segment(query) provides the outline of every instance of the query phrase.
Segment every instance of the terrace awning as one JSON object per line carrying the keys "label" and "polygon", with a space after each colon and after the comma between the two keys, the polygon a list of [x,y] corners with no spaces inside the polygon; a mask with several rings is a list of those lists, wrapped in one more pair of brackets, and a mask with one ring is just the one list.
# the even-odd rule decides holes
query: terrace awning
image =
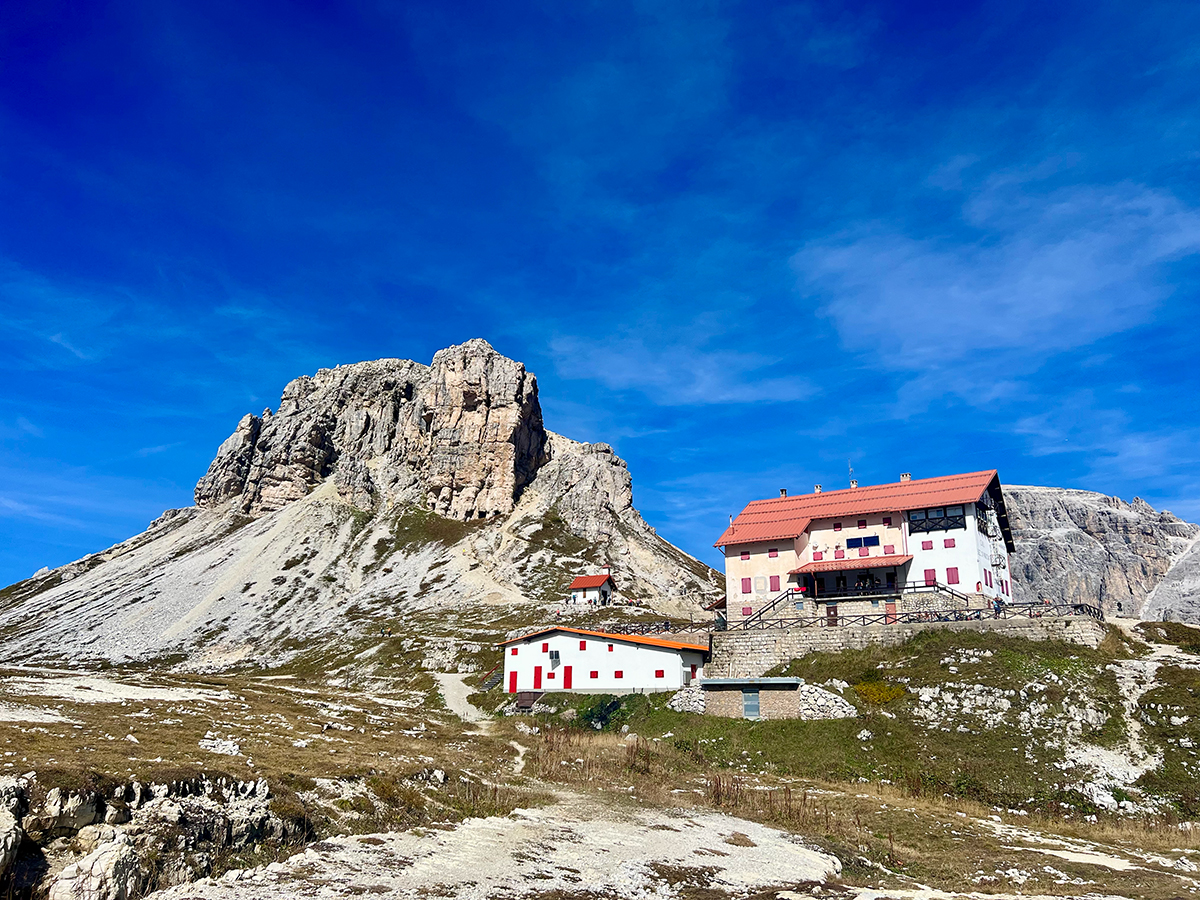
{"label": "terrace awning", "polygon": [[881,568],[892,568],[908,562],[914,558],[910,555],[889,555],[873,557],[858,557],[846,559],[825,560],[808,563],[788,573],[791,574],[809,574],[818,572],[845,571]]}

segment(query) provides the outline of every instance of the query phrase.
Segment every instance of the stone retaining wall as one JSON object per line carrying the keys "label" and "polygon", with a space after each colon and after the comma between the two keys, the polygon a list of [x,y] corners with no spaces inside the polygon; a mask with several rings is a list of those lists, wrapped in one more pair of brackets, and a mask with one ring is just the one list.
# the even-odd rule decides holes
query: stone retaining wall
{"label": "stone retaining wall", "polygon": [[1025,619],[988,619],[960,622],[899,624],[871,626],[815,627],[799,629],[752,629],[717,632],[712,635],[712,657],[705,670],[707,678],[759,677],[775,666],[816,651],[836,651],[861,648],[873,643],[896,645],[904,642],[919,632],[936,628],[957,631],[990,631],[1031,640],[1063,640],[1095,648],[1106,635],[1105,624],[1094,619],[1079,617],[1045,617]]}

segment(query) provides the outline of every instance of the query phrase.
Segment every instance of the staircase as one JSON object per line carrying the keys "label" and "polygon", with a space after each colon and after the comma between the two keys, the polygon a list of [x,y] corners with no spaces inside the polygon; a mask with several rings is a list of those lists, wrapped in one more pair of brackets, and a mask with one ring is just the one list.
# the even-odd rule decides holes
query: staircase
{"label": "staircase", "polygon": [[794,588],[790,588],[775,597],[751,616],[739,623],[738,627],[754,628],[757,624],[767,618],[770,613],[782,605],[786,605],[812,598],[809,595]]}
{"label": "staircase", "polygon": [[486,692],[492,689],[498,685],[503,681],[504,671],[501,663],[494,667],[479,685],[478,692]]}

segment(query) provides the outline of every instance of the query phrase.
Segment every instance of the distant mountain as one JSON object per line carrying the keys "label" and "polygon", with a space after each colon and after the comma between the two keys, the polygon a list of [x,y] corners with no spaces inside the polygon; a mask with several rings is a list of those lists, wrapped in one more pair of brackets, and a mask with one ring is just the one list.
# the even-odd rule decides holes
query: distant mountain
{"label": "distant mountain", "polygon": [[167,512],[143,533],[107,550],[0,590],[0,661],[122,662],[170,657],[206,667],[282,657],[312,640],[404,621],[405,614],[444,604],[561,602],[571,577],[610,561],[619,594],[664,613],[688,614],[723,593],[723,577],[661,538],[634,509],[629,469],[607,444],[581,444],[544,430],[535,376],[479,339],[437,352],[431,366],[391,358],[323,370],[288,383],[277,411],[243,417],[195,488],[196,507]]}
{"label": "distant mountain", "polygon": [[1159,619],[1165,613],[1180,621],[1200,621],[1200,549],[1196,549],[1200,528],[1164,511],[1160,513],[1138,497],[1131,502],[1093,492],[1057,488],[1009,485],[1003,488],[1017,550],[1012,562],[1014,597],[1018,602],[1059,601],[1088,603],[1101,606],[1107,614]]}

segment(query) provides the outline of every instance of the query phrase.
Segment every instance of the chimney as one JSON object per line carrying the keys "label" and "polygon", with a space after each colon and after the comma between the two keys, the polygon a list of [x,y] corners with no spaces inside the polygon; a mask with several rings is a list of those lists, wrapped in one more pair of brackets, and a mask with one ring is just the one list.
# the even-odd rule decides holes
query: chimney
{"label": "chimney", "polygon": [[854,489],[858,487],[858,481],[854,479],[850,479],[850,489]]}
{"label": "chimney", "polygon": [[783,488],[779,489],[779,495],[782,499],[787,497],[787,490],[786,488]]}
{"label": "chimney", "polygon": [[901,473],[900,478],[900,482],[902,483],[911,481],[911,473]]}
{"label": "chimney", "polygon": [[822,492],[822,485],[820,484],[815,484],[814,487],[814,493],[818,494]]}

